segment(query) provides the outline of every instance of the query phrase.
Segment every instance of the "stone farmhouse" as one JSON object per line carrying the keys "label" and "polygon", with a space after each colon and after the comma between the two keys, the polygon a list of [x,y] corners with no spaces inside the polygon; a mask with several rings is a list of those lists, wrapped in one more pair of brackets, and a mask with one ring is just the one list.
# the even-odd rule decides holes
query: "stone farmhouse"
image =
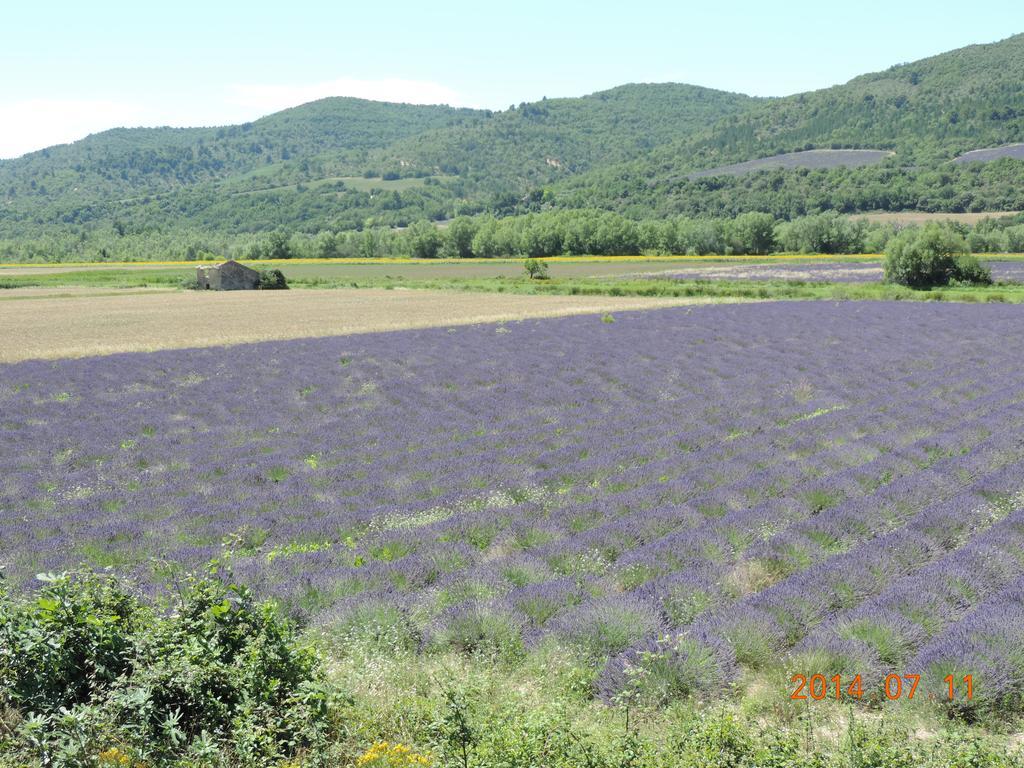
{"label": "stone farmhouse", "polygon": [[224,290],[254,290],[259,288],[260,276],[258,271],[232,260],[227,261],[213,266],[197,266],[197,281],[199,289]]}

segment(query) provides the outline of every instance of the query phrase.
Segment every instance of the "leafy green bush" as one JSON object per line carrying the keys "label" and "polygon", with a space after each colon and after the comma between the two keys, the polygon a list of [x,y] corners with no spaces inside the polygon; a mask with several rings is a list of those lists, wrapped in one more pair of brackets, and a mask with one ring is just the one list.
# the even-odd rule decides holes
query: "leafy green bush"
{"label": "leafy green bush", "polygon": [[167,613],[152,610],[111,577],[85,574],[47,577],[37,595],[16,598],[0,592],[0,709],[15,713],[6,745],[0,730],[0,750],[56,765],[93,765],[115,745],[121,764],[172,765],[205,765],[225,760],[246,765],[270,765],[321,746],[329,730],[330,699],[317,655],[297,644],[295,629],[268,604],[259,604],[248,590],[213,576],[185,580]]}
{"label": "leafy green bush", "polygon": [[263,290],[279,290],[288,288],[287,280],[281,271],[277,269],[264,270],[262,269],[258,271],[260,276],[259,283],[259,288]]}
{"label": "leafy green bush", "polygon": [[890,241],[886,250],[884,269],[886,281],[914,288],[926,288],[949,285],[954,283],[969,284],[991,284],[991,273],[967,252],[967,245],[962,236],[950,228],[937,224],[930,224],[918,229],[909,229],[902,232]]}
{"label": "leafy green bush", "polygon": [[975,254],[980,253],[1004,253],[1008,251],[1009,238],[1005,232],[995,231],[983,231],[978,227],[967,236],[967,242],[970,252]]}
{"label": "leafy green bush", "polygon": [[134,635],[148,620],[141,605],[112,578],[88,574],[76,579],[41,575],[44,587],[32,601],[13,603],[4,592],[0,592],[0,702],[22,712],[49,714],[87,703],[114,684],[119,678],[130,670]]}

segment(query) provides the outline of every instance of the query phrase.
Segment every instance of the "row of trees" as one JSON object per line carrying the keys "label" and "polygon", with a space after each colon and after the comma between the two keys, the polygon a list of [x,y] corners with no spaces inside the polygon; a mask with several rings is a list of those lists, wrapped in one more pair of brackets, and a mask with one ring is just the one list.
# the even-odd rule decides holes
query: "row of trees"
{"label": "row of trees", "polygon": [[[886,223],[869,222],[830,212],[781,221],[766,213],[750,212],[728,219],[696,219],[685,217],[636,221],[607,211],[549,211],[499,219],[489,215],[459,217],[440,224],[421,220],[406,228],[367,228],[360,231],[323,231],[313,234],[278,231],[261,234],[229,235],[213,232],[117,234],[113,231],[86,236],[56,235],[41,239],[0,241],[0,261],[87,261],[202,260],[222,258],[269,259],[315,258],[324,259],[400,257],[429,258],[487,258],[510,257],[538,258],[562,255],[639,255],[644,254],[713,255],[758,255],[776,252],[837,253],[881,253],[902,226]],[[1024,215],[995,219],[984,219],[974,226],[952,225],[973,253],[1024,252]]]}
{"label": "row of trees", "polygon": [[[459,217],[441,227],[422,221],[400,232],[327,234],[287,241],[295,255],[323,258],[378,255],[438,258],[547,257],[561,255],[630,255],[653,254],[676,255],[761,255],[776,252],[832,253],[881,253],[901,226],[888,223],[871,223],[830,212],[784,221],[762,212],[748,212],[731,219],[694,219],[683,217],[635,221],[614,213],[599,211],[558,211],[497,219],[491,216]],[[952,225],[959,235],[967,237],[971,249],[976,252],[1024,252],[1024,217],[1001,220],[984,220],[974,227]],[[283,243],[278,234],[271,241]]]}
{"label": "row of trees", "polygon": [[[971,253],[1024,253],[1024,224],[1015,224],[1007,226],[1006,222],[992,219],[983,219],[968,232],[960,232],[966,235],[966,243]],[[1023,217],[1017,216],[1012,220],[1018,220]]]}

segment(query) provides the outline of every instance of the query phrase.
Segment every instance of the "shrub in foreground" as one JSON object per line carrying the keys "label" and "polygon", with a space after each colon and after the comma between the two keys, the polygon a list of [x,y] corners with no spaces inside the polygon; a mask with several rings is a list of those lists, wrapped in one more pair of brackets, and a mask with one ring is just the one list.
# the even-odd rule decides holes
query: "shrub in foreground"
{"label": "shrub in foreground", "polygon": [[113,754],[122,765],[208,765],[226,761],[255,766],[270,765],[306,752],[324,741],[329,725],[329,698],[317,655],[297,644],[293,627],[268,604],[259,604],[248,590],[212,576],[186,580],[167,612],[155,611],[110,577],[86,574],[48,577],[37,594],[16,598],[0,592],[0,711],[6,711],[7,729],[0,729],[0,752],[51,765],[92,765]]}
{"label": "shrub in foreground", "polygon": [[977,259],[967,253],[967,244],[959,234],[950,228],[934,223],[918,229],[904,231],[891,240],[887,247],[884,267],[885,281],[915,288],[926,288],[951,285],[955,283],[985,285],[992,283],[990,271],[979,263]]}
{"label": "shrub in foreground", "polygon": [[[936,738],[914,739],[905,719],[852,717],[836,730],[836,740],[818,738],[823,720],[809,710],[788,726],[758,721],[726,708],[682,705],[677,699],[710,688],[720,689],[722,663],[730,664],[730,649],[693,636],[652,645],[649,653],[632,654],[628,677],[645,685],[628,707],[580,707],[587,676],[569,654],[555,653],[512,667],[481,655],[448,668],[449,658],[405,656],[394,665],[392,648],[381,648],[382,657],[336,658],[340,675],[353,675],[359,698],[345,703],[346,728],[332,728],[332,708],[317,658],[296,644],[292,627],[271,607],[255,602],[248,591],[212,576],[184,581],[167,611],[157,611],[110,577],[86,574],[47,578],[37,594],[11,598],[0,583],[0,766],[248,767],[309,768],[328,765],[505,768],[593,768],[734,766],[738,768],[867,768],[875,766],[1003,768],[1020,764],[1016,747],[953,722]],[[396,615],[360,607],[358,615],[391,626]],[[669,703],[668,708],[646,708],[646,704]]]}

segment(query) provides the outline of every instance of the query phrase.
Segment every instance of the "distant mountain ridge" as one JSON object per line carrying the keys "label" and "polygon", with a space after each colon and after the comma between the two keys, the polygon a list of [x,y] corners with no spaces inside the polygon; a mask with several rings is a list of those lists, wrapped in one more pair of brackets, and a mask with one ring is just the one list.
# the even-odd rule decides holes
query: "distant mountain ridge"
{"label": "distant mountain ridge", "polygon": [[[417,220],[487,212],[500,215],[552,207],[613,209],[630,215],[728,215],[746,210],[768,210],[784,217],[816,210],[962,209],[986,204],[1024,208],[1022,162],[1013,151],[977,152],[1024,143],[1024,34],[997,43],[972,46],[856,78],[842,85],[783,98],[757,98],[684,84],[632,84],[578,98],[544,99],[498,112],[332,98],[301,105],[243,125],[209,128],[116,129],[0,163],[0,239],[81,236],[97,231],[124,233],[195,231],[240,233],[403,226]],[[877,163],[860,169],[833,162],[804,168],[764,159],[806,150],[875,150]],[[951,164],[952,159],[971,153],[994,162]],[[727,176],[737,165],[755,172]]]}

